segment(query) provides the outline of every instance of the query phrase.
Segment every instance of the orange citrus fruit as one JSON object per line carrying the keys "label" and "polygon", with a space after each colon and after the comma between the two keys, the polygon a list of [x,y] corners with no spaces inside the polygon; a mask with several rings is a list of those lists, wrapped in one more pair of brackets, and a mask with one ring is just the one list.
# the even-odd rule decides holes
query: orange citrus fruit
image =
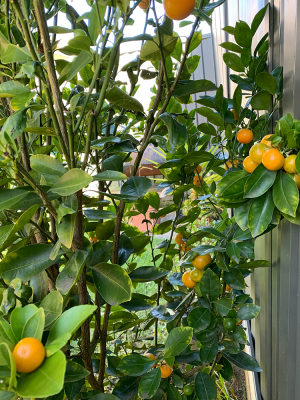
{"label": "orange citrus fruit", "polygon": [[289,155],[284,161],[284,165],[283,167],[285,171],[289,173],[296,174],[296,168],[295,164],[296,158],[298,156],[294,155]]}
{"label": "orange citrus fruit", "polygon": [[237,134],[237,138],[238,142],[243,143],[241,144],[246,144],[250,143],[253,139],[253,132],[251,130],[247,129],[241,129]]}
{"label": "orange citrus fruit", "polygon": [[166,15],[171,19],[174,20],[182,20],[188,17],[193,11],[196,5],[196,0],[164,0],[163,3]]}
{"label": "orange citrus fruit", "polygon": [[226,284],[226,292],[230,292],[232,288],[230,286]]}
{"label": "orange citrus fruit", "polygon": [[188,288],[194,288],[196,286],[196,282],[191,279],[190,274],[192,272],[188,271],[184,273],[182,277],[182,281],[184,285]]}
{"label": "orange citrus fruit", "polygon": [[193,267],[199,270],[203,270],[206,266],[212,262],[212,258],[211,258],[210,254],[205,254],[207,255],[199,255],[192,261]]}
{"label": "orange citrus fruit", "polygon": [[262,162],[265,167],[269,170],[274,171],[276,171],[282,168],[285,160],[283,155],[281,154],[279,150],[274,148],[271,148],[265,152],[262,158]]}
{"label": "orange citrus fruit", "polygon": [[234,159],[236,160],[233,160],[233,165],[232,162],[228,160],[225,164],[225,170],[227,170],[234,167],[235,168],[236,168],[238,164],[238,160]]}
{"label": "orange citrus fruit", "polygon": [[300,188],[300,175],[296,174],[294,174],[294,180],[298,188],[299,190]]}
{"label": "orange citrus fruit", "polygon": [[197,176],[197,173],[201,173],[202,169],[202,166],[200,165],[198,165],[194,172]]}
{"label": "orange citrus fruit", "polygon": [[180,245],[184,244],[183,237],[184,236],[180,233],[179,233],[175,236],[174,240],[176,244]]}
{"label": "orange citrus fruit", "polygon": [[253,162],[257,164],[261,164],[263,155],[268,149],[269,148],[265,145],[261,143],[255,143],[251,148],[249,152],[249,155]]}
{"label": "orange citrus fruit", "polygon": [[262,140],[261,139],[261,143],[266,145],[267,147],[271,148],[272,146],[272,144],[270,140],[267,139],[269,138],[273,135],[271,134],[267,134],[269,135],[264,136]]}
{"label": "orange citrus fruit", "polygon": [[154,361],[156,360],[156,357],[151,353],[147,353],[143,354],[143,356],[148,358]]}
{"label": "orange citrus fruit", "polygon": [[18,372],[25,373],[29,373],[37,369],[42,363],[45,357],[45,350],[43,345],[38,339],[34,338],[24,338],[18,342],[14,349],[12,354],[15,360],[16,364],[16,368]]}
{"label": "orange citrus fruit", "polygon": [[172,368],[167,364],[162,364],[161,368],[160,366],[161,374],[161,378],[168,378],[172,373]]}
{"label": "orange citrus fruit", "polygon": [[150,4],[150,0],[143,0],[139,3],[139,7],[144,10],[147,10],[149,8]]}
{"label": "orange citrus fruit", "polygon": [[245,158],[243,162],[243,166],[246,171],[250,173],[252,173],[259,164],[258,164],[253,161],[252,160],[250,156],[249,156]]}
{"label": "orange citrus fruit", "polygon": [[200,282],[201,279],[203,274],[203,271],[198,269],[195,269],[190,272],[190,278],[195,282]]}
{"label": "orange citrus fruit", "polygon": [[234,120],[237,121],[238,121],[239,117],[239,116],[236,110],[234,109],[232,109],[231,112],[232,112],[234,116]]}
{"label": "orange citrus fruit", "polygon": [[196,175],[193,179],[193,184],[196,186],[201,186],[203,182],[203,178],[201,176],[200,178],[197,176]]}
{"label": "orange citrus fruit", "polygon": [[98,240],[96,235],[95,237],[94,235],[93,241],[92,239],[93,244],[96,244]]}
{"label": "orange citrus fruit", "polygon": [[190,247],[186,247],[186,243],[182,243],[184,244],[181,244],[181,250],[185,253],[191,250],[191,248]]}

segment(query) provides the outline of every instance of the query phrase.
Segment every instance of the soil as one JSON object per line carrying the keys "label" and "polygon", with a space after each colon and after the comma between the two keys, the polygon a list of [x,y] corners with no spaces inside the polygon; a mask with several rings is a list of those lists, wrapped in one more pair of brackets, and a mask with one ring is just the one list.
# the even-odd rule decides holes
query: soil
{"label": "soil", "polygon": [[247,400],[246,384],[244,371],[234,366],[233,365],[234,375],[232,380],[229,385],[233,388],[235,396],[237,400]]}

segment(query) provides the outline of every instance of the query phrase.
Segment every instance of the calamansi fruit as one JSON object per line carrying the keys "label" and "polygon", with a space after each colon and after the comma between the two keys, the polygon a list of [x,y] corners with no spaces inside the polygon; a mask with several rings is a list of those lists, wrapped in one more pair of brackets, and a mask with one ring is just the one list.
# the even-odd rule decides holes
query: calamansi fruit
{"label": "calamansi fruit", "polygon": [[296,158],[298,156],[294,155],[289,155],[284,161],[284,165],[283,167],[285,171],[289,173],[296,174],[296,168],[295,164]]}
{"label": "calamansi fruit", "polygon": [[198,165],[194,172],[196,174],[197,176],[197,174],[202,172],[202,166],[200,165]]}
{"label": "calamansi fruit", "polygon": [[279,149],[271,148],[265,152],[262,158],[262,162],[265,167],[269,170],[274,171],[276,171],[282,168],[284,164],[284,156],[280,153]]}
{"label": "calamansi fruit", "polygon": [[94,243],[92,244],[96,244],[98,240],[96,235],[95,237],[94,235],[92,242]]}
{"label": "calamansi fruit", "polygon": [[197,282],[201,282],[199,281],[201,280],[203,273],[204,272],[198,269],[195,269],[190,272],[190,277],[193,281],[197,283]]}
{"label": "calamansi fruit", "polygon": [[191,396],[193,393],[193,389],[192,385],[186,385],[185,387],[184,385],[183,391],[186,396]]}
{"label": "calamansi fruit", "polygon": [[225,164],[225,170],[227,170],[234,167],[235,168],[236,168],[238,164],[238,160],[233,160],[233,164],[232,162],[228,160]]}
{"label": "calamansi fruit", "polygon": [[246,171],[250,173],[252,173],[259,164],[255,163],[251,158],[250,156],[249,156],[245,158],[243,162],[243,166]]}
{"label": "calamansi fruit", "polygon": [[148,9],[150,4],[150,0],[142,0],[139,4],[139,6],[141,9],[146,10]]}
{"label": "calamansi fruit", "polygon": [[192,249],[190,247],[186,247],[186,243],[182,243],[184,244],[181,244],[181,251],[185,253],[186,253]]}
{"label": "calamansi fruit", "polygon": [[15,347],[12,354],[15,360],[16,364],[16,368],[18,372],[25,373],[29,373],[37,369],[42,363],[45,357],[45,350],[43,345],[38,339],[29,337],[30,338],[25,338],[19,341]]}
{"label": "calamansi fruit", "polygon": [[273,134],[269,134],[265,136],[264,136],[262,140],[261,139],[261,143],[266,145],[267,147],[271,148],[272,146],[272,144],[270,140],[268,140],[272,135]]}
{"label": "calamansi fruit", "polygon": [[262,162],[262,158],[264,154],[268,149],[269,148],[265,145],[261,143],[255,143],[251,148],[249,152],[249,155],[253,162],[259,164]]}
{"label": "calamansi fruit", "polygon": [[193,179],[193,184],[196,186],[201,186],[203,182],[203,178],[202,177],[198,177],[197,174]]}
{"label": "calamansi fruit", "polygon": [[230,310],[227,316],[229,318],[235,318],[237,314],[237,311],[235,309],[231,309],[233,310]]}
{"label": "calamansi fruit", "polygon": [[147,353],[143,354],[143,356],[148,358],[154,361],[156,360],[156,356],[155,358],[154,354],[150,353]]}
{"label": "calamansi fruit", "polygon": [[182,281],[184,285],[188,288],[194,288],[196,286],[196,282],[191,279],[190,274],[192,272],[188,271],[184,273],[182,277]]}
{"label": "calamansi fruit", "polygon": [[294,180],[298,188],[299,190],[300,188],[300,175],[296,174],[294,174]]}
{"label": "calamansi fruit", "polygon": [[175,243],[180,245],[184,244],[183,237],[184,236],[180,233],[178,233],[175,237],[174,239]]}
{"label": "calamansi fruit", "polygon": [[253,132],[249,129],[241,129],[237,134],[237,138],[238,142],[243,143],[241,144],[246,144],[251,143],[251,142],[253,139]]}
{"label": "calamansi fruit", "polygon": [[212,258],[211,258],[210,254],[205,254],[207,255],[199,255],[192,261],[193,267],[199,270],[203,270],[206,266],[212,262]]}
{"label": "calamansi fruit", "polygon": [[172,368],[167,364],[162,364],[160,368],[161,372],[161,378],[168,378],[172,373]]}
{"label": "calamansi fruit", "polygon": [[234,329],[236,325],[236,323],[234,319],[230,318],[225,318],[223,321],[223,326],[226,330],[230,331],[234,330]]}
{"label": "calamansi fruit", "polygon": [[230,292],[232,288],[230,286],[226,284],[226,292]]}
{"label": "calamansi fruit", "polygon": [[232,112],[234,116],[234,120],[237,121],[238,121],[239,117],[239,116],[236,110],[234,109],[232,109],[231,112]]}
{"label": "calamansi fruit", "polygon": [[164,0],[163,3],[166,15],[171,19],[174,20],[182,20],[188,17],[193,11],[196,5],[196,0]]}

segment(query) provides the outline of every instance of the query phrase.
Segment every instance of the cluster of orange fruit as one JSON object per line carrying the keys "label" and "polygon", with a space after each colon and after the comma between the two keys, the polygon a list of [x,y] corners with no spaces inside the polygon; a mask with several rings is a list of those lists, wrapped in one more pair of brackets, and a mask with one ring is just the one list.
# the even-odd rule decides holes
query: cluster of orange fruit
{"label": "cluster of orange fruit", "polygon": [[[182,20],[188,17],[193,11],[196,5],[196,0],[164,0],[163,3],[165,12],[168,17],[173,20]],[[144,10],[146,10],[149,8],[151,0],[143,0],[139,3],[139,7]]]}
{"label": "cluster of orange fruit", "polygon": [[[164,378],[168,378],[172,373],[173,371],[171,366],[164,362],[163,362],[160,367],[161,372],[161,376],[164,380]],[[156,357],[151,353],[145,353],[144,356],[154,361],[156,361]],[[152,368],[153,368],[156,366],[154,365]]]}
{"label": "cluster of orange fruit", "polygon": [[201,186],[203,183],[203,178],[200,176],[198,175],[201,173],[202,169],[201,165],[199,165],[194,172],[195,174],[195,175],[193,179],[193,184],[196,186]]}

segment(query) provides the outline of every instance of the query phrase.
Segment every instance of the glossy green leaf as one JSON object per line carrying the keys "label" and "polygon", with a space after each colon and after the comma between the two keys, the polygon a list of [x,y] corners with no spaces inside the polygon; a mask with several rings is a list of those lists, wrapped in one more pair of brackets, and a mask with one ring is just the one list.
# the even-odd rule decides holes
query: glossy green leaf
{"label": "glossy green leaf", "polygon": [[235,171],[230,173],[229,173],[222,178],[218,185],[216,193],[217,197],[227,202],[239,202],[243,201],[245,184],[249,176],[249,174],[245,171]]}
{"label": "glossy green leaf", "polygon": [[35,305],[31,304],[21,308],[16,308],[12,311],[11,315],[11,319],[10,321],[12,330],[15,337],[18,342],[22,339],[23,329],[27,322],[38,310],[38,309]]}
{"label": "glossy green leaf", "polygon": [[235,209],[234,215],[235,219],[236,222],[243,231],[247,229],[249,227],[248,224],[248,219],[249,209],[251,204],[251,200],[243,204]]}
{"label": "glossy green leaf", "polygon": [[195,332],[204,330],[210,325],[211,321],[211,313],[209,308],[208,308],[197,307],[190,311],[190,312],[188,316],[188,324],[193,328]]}
{"label": "glossy green leaf", "polygon": [[160,268],[149,266],[145,266],[147,267],[139,267],[129,274],[130,279],[134,282],[147,282],[154,281],[158,279],[162,278],[168,275],[169,271],[166,270],[162,268]]}
{"label": "glossy green leaf", "polygon": [[9,345],[3,341],[0,344],[0,353],[5,360],[7,365],[10,370],[10,373],[8,390],[11,390],[15,388],[17,383],[16,376],[16,363]]}
{"label": "glossy green leaf", "polygon": [[[0,84],[0,98],[6,97],[5,98],[15,97],[15,96],[30,92],[30,89],[19,82],[11,80]],[[2,58],[2,62],[4,62],[3,60]]]}
{"label": "glossy green leaf", "polygon": [[43,174],[48,174],[61,177],[65,172],[66,174],[66,170],[60,162],[53,157],[51,157],[47,155],[39,154],[40,155],[35,155],[31,156],[30,161],[31,168]]}
{"label": "glossy green leaf", "polygon": [[155,363],[156,362],[152,360],[139,354],[132,354],[123,358],[119,364],[117,368],[126,375],[131,376],[139,376],[143,375],[151,369],[151,368]]}
{"label": "glossy green leaf", "polygon": [[54,395],[60,392],[63,387],[66,364],[66,357],[60,350],[52,356],[46,359],[38,369],[33,372],[29,374],[22,374],[20,378],[18,379],[17,392],[21,397],[42,398]]}
{"label": "glossy green leaf", "polygon": [[223,355],[226,359],[240,368],[246,370],[254,372],[262,372],[261,367],[260,369],[259,365],[256,360],[255,360],[250,356],[244,352],[243,351],[237,354],[231,354],[225,351],[222,351]]}
{"label": "glossy green leaf", "polygon": [[80,250],[76,250],[73,254],[70,260],[68,261],[63,269],[58,276],[56,281],[56,285],[57,289],[62,295],[66,295],[70,291],[73,286],[78,280],[83,270],[88,253],[84,251]]}
{"label": "glossy green leaf", "polygon": [[219,114],[215,112],[209,108],[205,107],[200,107],[202,108],[195,108],[196,112],[204,117],[206,117],[208,121],[209,122],[214,125],[222,127],[224,126],[224,121],[220,114]]}
{"label": "glossy green leaf", "polygon": [[221,294],[222,290],[222,286],[218,277],[209,267],[203,274],[201,279],[200,282],[200,288],[201,292],[204,296],[208,295],[211,301],[215,299]]}
{"label": "glossy green leaf", "polygon": [[72,336],[70,332],[67,332],[53,341],[49,344],[45,346],[46,357],[50,357],[51,356],[61,349],[67,344],[71,337]]}
{"label": "glossy green leaf", "polygon": [[254,318],[259,314],[261,307],[258,306],[254,304],[245,304],[238,310],[237,317],[238,319],[245,320],[250,320]]}
{"label": "glossy green leaf", "polygon": [[4,210],[5,209],[12,209],[11,207],[18,203],[21,200],[28,195],[28,192],[23,190],[17,189],[0,189],[0,211]]}
{"label": "glossy green leaf", "polygon": [[243,62],[241,58],[237,55],[233,53],[229,52],[223,54],[223,59],[226,65],[231,69],[237,72],[243,72],[245,71],[245,67]]}
{"label": "glossy green leaf", "polygon": [[90,52],[85,49],[83,49],[76,57],[73,61],[70,68],[68,75],[68,81],[70,81],[85,67],[92,61],[92,56]]}
{"label": "glossy green leaf", "polygon": [[253,37],[257,30],[264,18],[268,7],[269,6],[269,2],[267,5],[258,11],[258,12],[253,19],[251,26],[251,32]]}
{"label": "glossy green leaf", "polygon": [[263,164],[260,164],[249,177],[245,184],[245,189],[244,198],[256,198],[262,195],[268,191],[270,187],[274,184],[276,178],[277,172],[275,171],[271,171],[265,168]]}
{"label": "glossy green leaf", "polygon": [[[143,60],[150,61],[154,61],[161,60],[161,52],[159,48],[159,38],[160,37],[156,36],[151,41],[147,40],[142,47],[140,54],[140,58]],[[166,57],[172,53],[175,48],[177,41],[177,37],[175,37],[167,35],[161,35],[162,44],[164,57]]]}
{"label": "glossy green leaf", "polygon": [[84,367],[77,363],[70,360],[67,361],[67,362],[65,374],[65,382],[74,382],[83,379],[88,376],[91,373],[84,368]]}
{"label": "glossy green leaf", "polygon": [[152,186],[152,183],[150,179],[143,177],[132,177],[123,184],[121,188],[121,195],[126,195],[134,197],[137,199],[142,198],[148,191]]}
{"label": "glossy green leaf", "polygon": [[178,97],[193,94],[200,92],[212,91],[217,89],[216,85],[212,82],[208,80],[204,79],[199,80],[191,81],[175,89],[174,93],[173,91],[173,96]]}
{"label": "glossy green leaf", "polygon": [[131,299],[131,281],[128,275],[123,268],[115,264],[101,263],[93,267],[93,276],[96,287],[98,291],[107,303],[116,306]]}
{"label": "glossy green leaf", "polygon": [[216,400],[217,398],[217,387],[214,379],[210,376],[203,372],[199,372],[196,377],[195,384],[195,391],[197,396],[199,400]]}
{"label": "glossy green leaf", "polygon": [[45,326],[47,327],[50,325],[61,315],[63,307],[63,298],[61,294],[57,291],[52,291],[43,299],[40,305],[40,307],[44,309],[45,315]]}
{"label": "glossy green leaf", "polygon": [[119,399],[126,400],[130,400],[135,397],[138,392],[139,386],[139,385],[141,378],[139,377],[134,377],[127,376],[120,378],[117,384],[116,384],[112,393],[114,395]]}
{"label": "glossy green leaf", "polygon": [[167,388],[167,398],[171,400],[181,400],[182,398],[178,389],[174,386],[169,384]]}
{"label": "glossy green leaf", "polygon": [[265,231],[269,225],[272,219],[274,208],[274,204],[271,191],[270,191],[257,198],[253,200],[250,206],[249,211],[248,217],[249,221],[249,226],[251,233],[253,237],[257,237]]}
{"label": "glossy green leaf", "polygon": [[243,47],[247,48],[251,48],[252,40],[253,35],[249,26],[246,22],[242,21],[238,21],[235,26],[234,33],[234,37],[237,44]]}
{"label": "glossy green leaf", "polygon": [[75,168],[65,173],[56,183],[51,189],[51,192],[57,193],[62,196],[68,196],[84,188],[90,184],[94,180],[89,174],[85,172],[80,169]]}
{"label": "glossy green leaf", "polygon": [[239,263],[241,255],[239,247],[235,244],[235,243],[231,242],[227,244],[226,248],[226,252],[229,257],[237,263]]}
{"label": "glossy green leaf", "polygon": [[93,176],[93,180],[96,181],[116,181],[127,180],[127,176],[121,172],[117,171],[105,171]]}
{"label": "glossy green leaf", "polygon": [[148,399],[153,397],[157,391],[159,387],[161,380],[161,372],[160,368],[156,368],[154,369],[143,376],[139,384],[139,392],[138,390],[139,396],[143,399]]}
{"label": "glossy green leaf", "polygon": [[234,300],[224,298],[213,302],[216,308],[220,315],[224,317],[228,315],[229,311],[232,309],[233,301]]}
{"label": "glossy green leaf", "polygon": [[247,263],[240,265],[239,267],[244,269],[244,268],[246,269],[266,267],[270,267],[270,262],[266,260],[254,260],[256,261],[251,261]]}
{"label": "glossy green leaf", "polygon": [[82,305],[76,306],[71,308],[66,311],[59,317],[51,328],[47,341],[47,345],[66,333],[70,332],[72,334],[76,332],[78,328],[82,325],[84,321],[92,315],[95,311],[97,307],[90,305]]}
{"label": "glossy green leaf", "polygon": [[189,327],[177,327],[172,330],[169,334],[166,341],[165,346],[164,356],[165,358],[179,355],[189,344],[192,339],[193,333],[193,329]]}
{"label": "glossy green leaf", "polygon": [[203,364],[207,364],[212,362],[215,358],[217,356],[218,350],[218,339],[216,336],[214,339],[208,342],[202,344],[201,348],[199,353],[201,361]]}
{"label": "glossy green leaf", "polygon": [[281,170],[278,174],[274,184],[273,191],[273,199],[276,207],[283,213],[291,216],[295,216],[299,201],[299,191],[294,180],[287,174],[282,171]]}
{"label": "glossy green leaf", "polygon": [[118,155],[112,155],[112,156],[108,158],[103,161],[103,165],[106,170],[110,170],[117,171],[123,173],[123,158]]}
{"label": "glossy green leaf", "polygon": [[45,324],[45,315],[44,310],[41,308],[36,311],[36,313],[31,316],[27,321],[24,326],[22,334],[22,338],[35,338],[39,340],[40,341],[42,340],[43,332]]}
{"label": "glossy green leaf", "polygon": [[264,71],[257,75],[256,79],[256,83],[260,88],[265,90],[267,91],[273,95],[275,95],[277,86],[277,83],[275,77],[270,74],[266,71]]}
{"label": "glossy green leaf", "polygon": [[251,101],[250,102],[251,105],[254,110],[268,110],[270,106],[271,96],[271,95],[269,92],[262,90],[252,97]]}
{"label": "glossy green leaf", "polygon": [[162,120],[167,127],[168,131],[168,137],[169,139],[167,145],[171,154],[174,154],[179,147],[184,146],[188,139],[188,135],[186,127],[171,116],[172,115],[168,113],[164,113],[160,115],[160,119]]}
{"label": "glossy green leaf", "polygon": [[229,272],[224,271],[223,276],[224,281],[231,287],[235,289],[242,290],[246,288],[246,286],[244,280],[243,275],[239,270],[235,268],[231,268]]}

